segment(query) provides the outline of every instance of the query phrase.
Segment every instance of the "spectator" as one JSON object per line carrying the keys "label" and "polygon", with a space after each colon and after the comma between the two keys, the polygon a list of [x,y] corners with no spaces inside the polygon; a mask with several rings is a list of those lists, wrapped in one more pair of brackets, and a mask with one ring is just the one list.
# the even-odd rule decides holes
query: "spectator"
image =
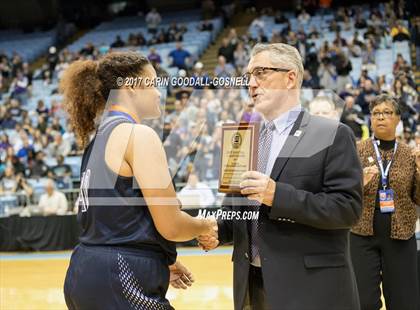
{"label": "spectator", "polygon": [[280,10],[277,10],[274,18],[275,24],[282,24],[287,22],[287,19]]}
{"label": "spectator", "polygon": [[313,115],[324,117],[330,119],[337,120],[339,119],[335,104],[329,97],[325,96],[316,96],[309,104],[309,112]]}
{"label": "spectator", "polygon": [[157,8],[152,8],[152,10],[147,14],[145,19],[147,24],[148,32],[154,34],[156,33],[158,27],[162,20],[161,16],[156,9]]}
{"label": "spectator", "polygon": [[149,61],[151,62],[154,67],[157,64],[155,63],[161,64],[162,60],[161,61],[161,56],[156,52],[156,48],[155,47],[151,47],[150,50],[150,52],[148,56]]}
{"label": "spectator", "polygon": [[49,50],[47,58],[48,66],[51,78],[52,77],[53,77],[55,70],[55,68],[59,60],[57,53],[57,50],[55,46],[51,46],[49,49]]}
{"label": "spectator", "polygon": [[332,32],[337,32],[341,31],[341,27],[340,26],[336,21],[337,20],[332,20],[330,26],[329,25],[329,30]]}
{"label": "spectator", "polygon": [[29,153],[34,151],[33,147],[29,140],[29,138],[25,135],[23,139],[23,146],[18,150],[17,154],[16,154],[18,158],[26,160],[29,155]]}
{"label": "spectator", "polygon": [[0,159],[2,156],[2,154],[5,154],[7,149],[7,147],[8,149],[11,145],[9,141],[9,137],[6,133],[2,133],[0,136]]}
{"label": "spectator", "polygon": [[11,77],[11,66],[7,57],[8,56],[3,55],[2,59],[1,57],[0,60],[0,72],[3,78],[7,78]]}
{"label": "spectator", "polygon": [[312,77],[311,72],[310,74],[309,70],[305,69],[304,71],[302,83],[302,89],[306,88],[307,89],[315,89],[319,87],[318,83],[314,77]]}
{"label": "spectator", "polygon": [[347,43],[345,39],[341,37],[341,35],[339,31],[336,32],[336,37],[333,42],[334,44],[335,45],[339,47],[339,48],[346,47],[347,45]]}
{"label": "spectator", "polygon": [[183,33],[187,31],[186,30],[185,28],[184,30],[177,26],[176,22],[172,22],[167,30],[166,34],[165,34],[167,43],[168,42],[172,42],[181,41],[183,40]]}
{"label": "spectator", "polygon": [[71,145],[65,140],[63,140],[61,133],[57,132],[54,136],[54,142],[50,143],[47,149],[48,155],[52,157],[55,157],[59,155],[66,156],[70,153],[71,149]]}
{"label": "spectator", "polygon": [[239,69],[240,73],[242,71],[241,69],[245,67],[247,65],[249,58],[249,54],[247,50],[245,48],[243,43],[241,42],[239,42],[234,52],[234,62],[235,66]]}
{"label": "spectator", "polygon": [[321,87],[325,89],[335,90],[336,86],[336,73],[335,68],[332,63],[330,58],[328,57],[324,57],[326,58],[323,58],[318,70],[318,76],[320,77],[320,81],[319,82]]}
{"label": "spectator", "polygon": [[220,55],[218,58],[218,64],[215,69],[214,71],[214,75],[219,78],[224,77],[232,77],[235,73],[235,69],[230,63],[226,63],[226,60],[224,56]]}
{"label": "spectator", "polygon": [[265,31],[261,29],[261,30],[258,31],[258,34],[256,40],[257,43],[267,43],[268,41],[268,39],[264,32]]}
{"label": "spectator", "polygon": [[304,10],[306,9],[302,9],[301,13],[299,14],[297,18],[300,24],[304,25],[308,24],[311,18],[311,16]]}
{"label": "spectator", "polygon": [[18,70],[16,78],[13,81],[10,87],[12,91],[11,97],[16,99],[20,101],[21,103],[25,105],[28,99],[28,89],[29,83],[28,78],[24,75],[23,75],[22,71]]}
{"label": "spectator", "polygon": [[188,206],[198,208],[203,208],[207,207],[212,206],[215,200],[214,195],[208,185],[204,183],[199,181],[199,177],[195,172],[191,172],[188,179],[186,186],[179,192],[178,197],[183,203],[181,204]]}
{"label": "spectator", "polygon": [[336,84],[336,91],[339,93],[344,90],[346,85],[350,83],[352,83],[352,81],[349,75],[352,70],[352,65],[350,61],[346,55],[342,52],[340,51],[336,56],[335,64],[336,68],[337,77]]}
{"label": "spectator", "polygon": [[[32,84],[33,77],[33,73],[29,68],[29,64],[26,62],[24,62],[22,66],[22,74],[26,77],[28,82],[28,86],[31,86]],[[1,90],[1,86],[0,88]]]}
{"label": "spectator", "polygon": [[[208,74],[203,69],[204,65],[202,64],[204,63],[198,62],[194,65],[194,71],[192,75],[192,78],[194,82],[194,88],[197,89],[201,89],[205,87],[202,85],[206,85],[210,83],[210,78]],[[199,84],[195,82],[198,80],[200,80]]]}
{"label": "spectator", "polygon": [[37,125],[36,129],[40,131],[43,134],[45,134],[48,126],[46,119],[46,116],[40,115],[37,120]]}
{"label": "spectator", "polygon": [[232,46],[233,50],[235,50],[237,45],[239,41],[239,39],[235,28],[231,28],[228,35],[228,40],[230,45]]}
{"label": "spectator", "polygon": [[392,85],[389,84],[386,79],[385,75],[382,75],[377,78],[377,89],[379,93],[391,93],[392,89]]}
{"label": "spectator", "polygon": [[308,38],[311,39],[316,39],[320,38],[320,34],[316,27],[317,26],[312,26],[311,30],[308,35]]}
{"label": "spectator", "polygon": [[367,25],[366,20],[360,15],[362,14],[358,14],[355,19],[355,23],[354,25],[356,29],[363,29],[367,27]]}
{"label": "spectator", "polygon": [[191,55],[187,50],[183,49],[182,44],[181,42],[176,42],[176,49],[172,50],[169,54],[169,56],[171,60],[171,67],[177,67],[178,69],[182,69],[187,70],[187,64],[189,61],[191,57]]}
{"label": "spectator", "polygon": [[53,179],[55,180],[57,188],[62,189],[67,189],[72,187],[71,181],[72,171],[70,165],[64,163],[64,158],[61,154],[56,157],[57,164],[51,167],[49,170],[48,176]]}
{"label": "spectator", "polygon": [[353,25],[353,23],[347,15],[343,17],[345,18],[344,19],[342,23],[343,25],[343,30],[346,31],[350,31],[352,29]]}
{"label": "spectator", "polygon": [[10,113],[11,117],[17,121],[21,121],[22,119],[23,109],[22,109],[20,101],[16,99],[11,99],[10,102],[10,104],[8,108],[8,112]]}
{"label": "spectator", "polygon": [[43,151],[38,151],[35,156],[35,160],[30,167],[30,177],[33,178],[41,178],[47,176],[49,169],[44,160],[45,155]]}
{"label": "spectator", "polygon": [[38,99],[36,111],[38,114],[39,115],[43,115],[47,117],[48,117],[49,113],[49,110],[45,105],[44,101],[41,98],[39,101]]}
{"label": "spectator", "polygon": [[394,81],[392,93],[395,98],[400,105],[400,109],[401,119],[405,127],[412,128],[410,129],[415,129],[415,120],[412,119],[417,113],[416,109],[413,106],[413,102],[417,102],[417,93],[411,86],[407,84],[406,80],[403,78],[398,78]]}
{"label": "spectator", "polygon": [[23,67],[23,62],[21,57],[18,53],[14,52],[13,51],[12,62],[12,76],[15,77],[17,76],[17,72],[20,71],[22,71]]}
{"label": "spectator", "polygon": [[117,35],[115,41],[111,44],[111,48],[115,48],[124,47],[125,45],[124,41],[122,40],[120,35]]}
{"label": "spectator", "polygon": [[56,189],[56,186],[54,180],[48,179],[45,185],[45,189],[46,193],[42,194],[39,201],[38,205],[43,211],[43,215],[62,215],[66,213],[68,209],[68,203],[66,198],[64,194]]}
{"label": "spectator", "polygon": [[5,170],[0,182],[0,194],[5,195],[9,195],[16,192],[17,185],[17,181],[15,176],[14,174],[14,170],[12,166],[6,166]]}
{"label": "spectator", "polygon": [[[0,195],[8,195],[19,194],[21,193],[29,197],[31,196],[33,192],[32,188],[28,184],[22,173],[15,174],[15,172],[12,166],[6,166],[3,177],[0,182]],[[26,205],[26,199],[19,199],[18,201],[19,205]]]}
{"label": "spectator", "polygon": [[203,31],[212,31],[213,29],[213,25],[211,21],[209,20],[206,20],[202,21],[198,27],[198,30]]}
{"label": "spectator", "polygon": [[410,34],[408,30],[403,24],[402,22],[397,22],[391,29],[391,35],[393,42],[407,41],[410,40]]}
{"label": "spectator", "polygon": [[397,53],[397,58],[395,62],[394,61],[393,70],[394,75],[400,72],[401,71],[405,70],[405,69],[408,65],[406,61],[400,53],[398,55]]}
{"label": "spectator", "polygon": [[367,69],[362,69],[361,75],[358,81],[357,80],[357,85],[358,87],[362,87],[364,83],[364,81],[369,80],[373,83],[374,82],[372,78],[370,77]]}
{"label": "spectator", "polygon": [[227,37],[222,39],[222,45],[219,49],[218,52],[218,56],[224,56],[225,59],[227,63],[229,63],[233,64],[234,62],[234,46],[230,43],[228,38]]}
{"label": "spectator", "polygon": [[87,42],[83,48],[79,51],[80,54],[86,56],[92,56],[94,54],[95,48],[92,42]]}
{"label": "spectator", "polygon": [[377,93],[377,92],[373,87],[372,81],[368,79],[369,80],[365,80],[363,87],[362,85],[362,90],[356,100],[356,104],[362,109],[363,114],[367,116],[370,114],[369,105],[374,99],[376,97]]}
{"label": "spectator", "polygon": [[252,22],[250,26],[250,28],[255,28],[259,30],[259,31],[264,30],[265,26],[265,23],[263,19],[262,20],[262,16],[258,16],[260,17],[255,18]]}
{"label": "spectator", "polygon": [[375,60],[376,60],[374,47],[373,46],[372,42],[369,40],[368,40],[366,45],[366,49],[362,51],[362,69],[371,70],[375,70],[376,68],[376,64]]}
{"label": "spectator", "polygon": [[64,156],[60,155],[59,154],[56,158],[57,163],[49,169],[50,174],[49,172],[50,177],[55,179],[56,180],[61,179],[67,177],[71,177],[72,173],[72,171],[70,165],[64,163]]}
{"label": "spectator", "polygon": [[62,125],[60,123],[60,119],[58,117],[54,117],[54,118],[51,123],[50,128],[53,130],[62,134],[64,133],[64,129]]}
{"label": "spectator", "polygon": [[360,108],[354,104],[355,101],[353,96],[345,96],[345,105],[340,121],[350,127],[353,131],[357,139],[362,139],[363,131],[362,127],[365,123],[363,114]]}
{"label": "spectator", "polygon": [[[25,166],[21,161],[16,155],[13,155],[13,152],[12,153],[11,157],[9,152],[7,154],[8,158],[7,158],[6,159],[6,163],[10,164],[13,168],[15,174],[22,174],[24,175],[26,171],[24,170],[26,170]],[[10,161],[8,163],[8,159],[9,157],[10,159]],[[12,147],[10,150],[13,151]],[[8,150],[9,151],[9,149]]]}
{"label": "spectator", "polygon": [[361,38],[359,37],[359,33],[356,31],[355,31],[352,39],[349,43],[348,46],[351,56],[356,57],[360,57],[362,54],[362,49],[364,46],[364,45]]}

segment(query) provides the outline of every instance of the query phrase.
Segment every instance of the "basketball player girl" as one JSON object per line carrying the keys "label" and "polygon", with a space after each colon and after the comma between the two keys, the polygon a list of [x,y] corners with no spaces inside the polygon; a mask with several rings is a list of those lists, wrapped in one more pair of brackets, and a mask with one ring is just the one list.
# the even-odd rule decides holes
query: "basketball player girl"
{"label": "basketball player girl", "polygon": [[194,280],[189,271],[176,261],[175,242],[190,240],[200,235],[214,235],[217,229],[216,220],[195,218],[181,211],[171,179],[162,143],[154,130],[141,123],[145,119],[160,117],[160,92],[150,83],[141,82],[136,85],[121,85],[121,79],[134,78],[151,81],[156,77],[156,72],[146,58],[135,52],[113,52],[98,60],[81,60],[72,63],[63,74],[60,85],[64,98],[64,105],[79,142],[84,149],[81,168],[81,183],[78,201],[78,221],[81,227],[80,243],[73,252],[64,285],[65,300],[69,309],[173,309],[165,297],[170,281],[175,288],[185,288]]}

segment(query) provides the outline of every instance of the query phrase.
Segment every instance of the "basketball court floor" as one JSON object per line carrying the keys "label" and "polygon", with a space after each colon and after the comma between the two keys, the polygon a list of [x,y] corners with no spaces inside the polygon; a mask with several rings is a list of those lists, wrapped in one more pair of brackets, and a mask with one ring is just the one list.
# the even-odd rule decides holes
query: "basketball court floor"
{"label": "basketball court floor", "polygon": [[[21,254],[0,253],[0,310],[29,310],[66,309],[63,293],[63,284],[71,253],[72,252],[49,252]],[[195,277],[195,282],[192,287],[186,290],[169,289],[167,296],[173,306],[177,309],[195,310],[204,309],[233,309],[231,247],[222,247],[206,253],[197,248],[179,248],[179,260],[192,271]]]}
{"label": "basketball court floor", "polygon": [[[71,251],[64,252],[18,253],[0,253],[0,310],[31,310],[66,309],[63,293],[63,284],[70,257]],[[186,290],[169,289],[167,296],[176,310],[199,310],[203,309],[223,310],[233,309],[231,247],[221,247],[207,253],[197,248],[182,248],[178,250],[180,261],[191,270],[195,277],[195,282],[192,287]]]}

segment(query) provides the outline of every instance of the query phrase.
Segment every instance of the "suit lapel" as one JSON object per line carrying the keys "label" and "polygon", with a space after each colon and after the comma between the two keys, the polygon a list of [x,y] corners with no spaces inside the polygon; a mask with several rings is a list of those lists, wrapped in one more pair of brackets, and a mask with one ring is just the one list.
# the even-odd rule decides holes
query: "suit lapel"
{"label": "suit lapel", "polygon": [[308,123],[310,118],[310,114],[302,111],[299,115],[282,148],[274,164],[270,177],[274,180],[276,180],[283,170],[286,164],[297,145],[304,135],[305,133],[305,128]]}

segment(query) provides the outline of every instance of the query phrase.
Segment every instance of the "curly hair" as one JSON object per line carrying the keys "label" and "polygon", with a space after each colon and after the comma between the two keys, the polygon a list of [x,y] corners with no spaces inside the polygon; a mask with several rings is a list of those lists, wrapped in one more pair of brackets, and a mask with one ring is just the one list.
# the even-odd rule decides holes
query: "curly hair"
{"label": "curly hair", "polygon": [[72,63],[65,71],[60,82],[60,90],[63,94],[64,98],[63,105],[69,116],[69,121],[73,128],[79,144],[84,149],[88,143],[90,134],[95,130],[95,120],[104,110],[109,94],[111,90],[120,88],[117,84],[117,78],[135,77],[143,71],[144,67],[150,63],[147,58],[136,52],[112,52],[97,61],[91,60],[79,60]]}

